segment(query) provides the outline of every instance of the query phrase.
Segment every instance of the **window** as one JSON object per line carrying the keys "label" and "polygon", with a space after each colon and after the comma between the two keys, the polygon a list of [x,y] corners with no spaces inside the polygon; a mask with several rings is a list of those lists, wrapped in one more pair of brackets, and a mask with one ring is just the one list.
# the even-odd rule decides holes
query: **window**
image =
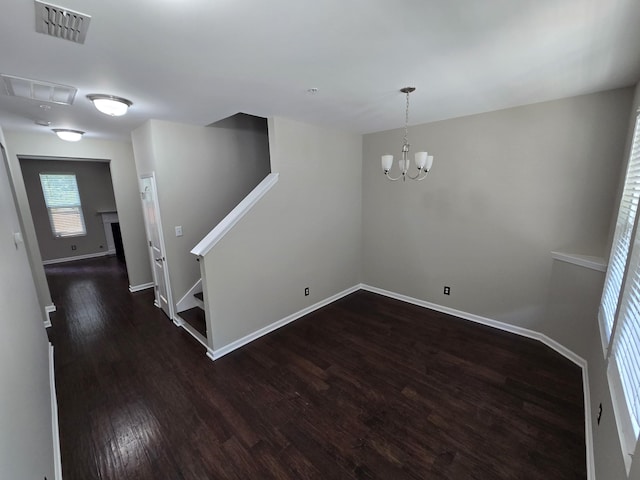
{"label": "window", "polygon": [[629,471],[633,454],[640,434],[640,236],[637,231],[637,221],[640,199],[640,114],[636,120],[633,142],[617,219],[613,242],[599,313],[599,319],[604,348],[608,363],[607,372],[627,470]]}
{"label": "window", "polygon": [[41,173],[40,178],[46,206],[48,211],[52,232],[55,237],[66,237],[86,235],[86,230],[78,188],[75,174],[45,174]]}

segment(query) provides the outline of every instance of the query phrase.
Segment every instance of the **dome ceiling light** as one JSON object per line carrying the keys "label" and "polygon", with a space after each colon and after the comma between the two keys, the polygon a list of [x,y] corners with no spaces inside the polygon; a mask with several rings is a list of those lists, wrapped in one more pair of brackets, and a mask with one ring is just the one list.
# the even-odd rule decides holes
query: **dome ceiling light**
{"label": "dome ceiling light", "polygon": [[68,129],[52,129],[53,133],[54,131],[60,139],[71,142],[76,142],[81,139],[85,132],[83,131]]}
{"label": "dome ceiling light", "polygon": [[127,113],[128,108],[132,106],[132,102],[124,98],[116,96],[103,94],[91,94],[86,97],[92,101],[97,110],[107,115],[114,116],[121,116]]}

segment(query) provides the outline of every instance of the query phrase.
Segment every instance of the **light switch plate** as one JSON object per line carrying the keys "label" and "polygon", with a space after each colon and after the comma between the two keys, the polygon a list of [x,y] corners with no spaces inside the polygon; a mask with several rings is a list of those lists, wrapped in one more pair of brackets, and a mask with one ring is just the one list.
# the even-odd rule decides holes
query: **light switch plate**
{"label": "light switch plate", "polygon": [[14,235],[14,243],[17,250],[19,246],[19,245],[23,244],[23,238],[21,232],[14,232],[13,237]]}
{"label": "light switch plate", "polygon": [[175,233],[176,237],[179,237],[183,235],[182,226],[175,226]]}

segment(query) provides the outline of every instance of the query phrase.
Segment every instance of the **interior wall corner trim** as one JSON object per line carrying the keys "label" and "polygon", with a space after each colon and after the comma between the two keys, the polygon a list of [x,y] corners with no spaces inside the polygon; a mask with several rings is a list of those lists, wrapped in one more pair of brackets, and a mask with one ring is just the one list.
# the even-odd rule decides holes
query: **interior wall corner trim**
{"label": "interior wall corner trim", "polygon": [[48,351],[49,355],[49,370],[50,388],[51,404],[52,426],[52,436],[54,460],[54,470],[55,480],[62,480],[62,469],[61,454],[59,430],[58,410],[56,389],[55,382],[54,353],[54,347],[50,342]]}

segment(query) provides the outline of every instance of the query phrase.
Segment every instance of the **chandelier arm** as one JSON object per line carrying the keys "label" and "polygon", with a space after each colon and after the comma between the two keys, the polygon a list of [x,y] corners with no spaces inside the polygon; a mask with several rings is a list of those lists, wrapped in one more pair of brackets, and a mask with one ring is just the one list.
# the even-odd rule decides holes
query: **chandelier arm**
{"label": "chandelier arm", "polygon": [[427,171],[419,170],[417,174],[415,176],[407,175],[408,178],[412,180],[420,181],[426,178],[429,172]]}
{"label": "chandelier arm", "polygon": [[389,175],[388,171],[383,173],[385,174],[385,175],[388,179],[392,181],[396,181],[403,177],[403,175],[401,174],[397,177],[394,178]]}

